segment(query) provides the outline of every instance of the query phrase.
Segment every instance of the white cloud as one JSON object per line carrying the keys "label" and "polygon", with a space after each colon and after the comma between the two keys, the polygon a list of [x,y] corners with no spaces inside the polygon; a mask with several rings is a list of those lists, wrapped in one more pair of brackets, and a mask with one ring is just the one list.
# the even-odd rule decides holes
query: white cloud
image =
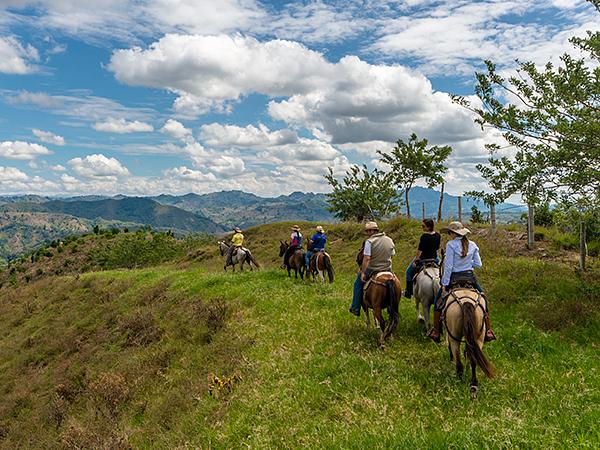
{"label": "white cloud", "polygon": [[65,172],[66,170],[66,168],[62,165],[52,165],[54,166],[50,166],[50,168],[52,171],[59,172]]}
{"label": "white cloud", "polygon": [[9,159],[22,160],[32,160],[41,155],[48,155],[53,153],[50,150],[43,146],[38,144],[19,141],[5,141],[0,143],[0,157]]}
{"label": "white cloud", "polygon": [[323,83],[331,72],[331,66],[320,53],[310,50],[296,42],[277,40],[262,43],[250,37],[220,35],[216,36],[184,35],[171,34],[165,36],[146,49],[136,48],[115,51],[108,66],[120,82],[135,86],[147,86],[167,89],[179,94],[188,109],[198,102],[202,105],[201,111],[206,110],[207,105],[216,106],[227,100],[234,100],[245,94],[255,92],[272,96],[289,95],[300,92],[307,92]]}
{"label": "white cloud", "polygon": [[63,137],[48,131],[44,131],[33,128],[32,132],[39,140],[45,143],[53,144],[59,146],[65,146],[65,141]]}
{"label": "white cloud", "polygon": [[[529,60],[542,64],[550,60],[557,62],[560,55],[566,51],[574,52],[567,39],[574,35],[583,35],[587,29],[599,30],[598,23],[578,15],[576,11],[587,11],[591,16],[591,6],[579,1],[564,1],[512,0],[504,1],[487,0],[479,2],[443,2],[409,16],[402,16],[386,20],[380,38],[368,47],[372,50],[394,58],[411,58],[423,72],[433,75],[460,75],[471,76],[476,68],[481,68],[483,60],[490,59],[499,65],[513,66],[516,59],[524,61]],[[552,20],[541,21],[529,18],[537,16],[538,12],[560,16],[561,25]],[[516,23],[515,16],[522,16]]]}
{"label": "white cloud", "polygon": [[91,126],[98,131],[122,134],[140,132],[152,132],[154,129],[152,125],[138,121],[128,121],[123,118],[115,119],[117,118],[109,118],[105,120],[95,123]]}
{"label": "white cloud", "polygon": [[190,169],[185,166],[181,166],[164,171],[164,174],[169,177],[181,178],[196,182],[209,182],[216,181],[217,179],[214,174],[202,172],[197,170]]}
{"label": "white cloud", "polygon": [[115,158],[109,158],[101,154],[93,154],[82,158],[74,158],[68,161],[68,163],[79,176],[92,179],[114,181],[119,177],[125,177],[130,175],[129,170],[125,167]]}
{"label": "white cloud", "polygon": [[173,119],[168,119],[160,131],[164,133],[168,134],[175,138],[180,140],[184,140],[189,139],[192,135],[192,131],[184,126],[181,122]]}
{"label": "white cloud", "polygon": [[36,48],[28,44],[24,46],[14,36],[0,36],[0,73],[15,74],[26,74],[34,72],[37,70],[35,63],[39,61],[39,54]]}
{"label": "white cloud", "polygon": [[0,183],[3,183],[15,181],[26,181],[30,178],[25,173],[18,169],[13,167],[8,167],[0,166]]}
{"label": "white cloud", "polygon": [[202,126],[200,130],[200,138],[207,145],[215,147],[223,147],[260,148],[294,143],[298,141],[298,135],[292,131],[286,130],[270,131],[265,125],[261,124],[256,127],[252,125],[248,125],[245,127],[215,123],[211,123]]}
{"label": "white cloud", "polygon": [[48,111],[58,115],[66,116],[77,122],[102,122],[108,117],[125,117],[129,120],[144,121],[150,120],[157,112],[149,108],[134,108],[125,106],[111,99],[91,95],[88,90],[75,90],[68,92],[72,95],[52,95],[44,92],[16,91],[0,91],[4,100],[11,105],[23,106]]}

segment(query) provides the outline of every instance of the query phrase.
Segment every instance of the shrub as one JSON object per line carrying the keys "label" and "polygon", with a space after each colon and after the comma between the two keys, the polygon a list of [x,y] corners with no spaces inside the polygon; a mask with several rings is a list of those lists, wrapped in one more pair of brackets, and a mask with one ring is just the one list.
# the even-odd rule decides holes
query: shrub
{"label": "shrub", "polygon": [[98,379],[91,383],[88,388],[92,400],[96,409],[100,412],[107,415],[112,418],[116,418],[122,406],[129,398],[129,388],[124,377],[119,374],[111,373],[106,372],[100,375]]}
{"label": "shrub", "polygon": [[120,330],[125,336],[125,346],[146,346],[160,339],[163,333],[162,329],[159,328],[153,315],[149,312],[138,310],[123,319],[120,326]]}

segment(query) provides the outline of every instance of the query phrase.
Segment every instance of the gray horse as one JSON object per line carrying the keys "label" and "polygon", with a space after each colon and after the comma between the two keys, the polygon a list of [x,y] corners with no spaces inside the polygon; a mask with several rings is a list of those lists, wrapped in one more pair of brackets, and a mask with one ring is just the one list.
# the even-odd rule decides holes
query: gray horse
{"label": "gray horse", "polygon": [[[426,265],[420,273],[417,276],[414,281],[414,293],[417,318],[418,322],[424,322],[427,331],[430,327],[430,310],[434,302],[435,296],[440,287],[440,271],[439,267],[432,265]],[[418,306],[421,305],[422,314]]]}
{"label": "gray horse", "polygon": [[243,247],[236,250],[233,254],[231,259],[231,263],[227,264],[227,255],[230,249],[230,245],[223,241],[219,241],[219,247],[221,255],[225,257],[224,266],[224,270],[226,271],[228,265],[232,266],[232,270],[235,271],[235,265],[239,263],[240,265],[240,270],[244,271],[243,270],[244,264],[247,263],[250,269],[253,270],[253,264],[256,268],[260,268],[260,266],[249,250]]}

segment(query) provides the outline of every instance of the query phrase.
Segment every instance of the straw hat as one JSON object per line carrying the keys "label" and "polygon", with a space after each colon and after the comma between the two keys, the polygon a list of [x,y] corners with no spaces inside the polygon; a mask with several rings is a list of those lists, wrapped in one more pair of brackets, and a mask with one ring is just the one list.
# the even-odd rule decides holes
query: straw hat
{"label": "straw hat", "polygon": [[294,225],[292,228],[293,231],[300,231],[300,227],[298,225]]}
{"label": "straw hat", "polygon": [[448,227],[443,228],[439,231],[446,232],[452,232],[457,234],[461,236],[464,236],[471,233],[470,229],[465,228],[461,222],[455,221],[456,222],[451,222],[448,226]]}
{"label": "straw hat", "polygon": [[372,221],[367,221],[364,228],[365,231],[374,230],[379,230],[378,224],[376,222]]}
{"label": "straw hat", "polygon": [[319,232],[323,233],[324,231],[323,227],[319,225],[319,226],[316,227],[316,231]]}

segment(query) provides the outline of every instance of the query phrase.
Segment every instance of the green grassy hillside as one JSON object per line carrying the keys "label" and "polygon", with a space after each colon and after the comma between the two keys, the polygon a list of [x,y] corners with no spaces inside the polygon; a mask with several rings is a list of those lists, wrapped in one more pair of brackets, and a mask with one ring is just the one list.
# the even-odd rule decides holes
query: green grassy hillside
{"label": "green grassy hillside", "polygon": [[[427,340],[416,321],[413,301],[402,299],[400,326],[385,350],[379,349],[377,332],[365,330],[364,323],[348,313],[355,267],[354,256],[362,238],[359,225],[331,225],[329,233],[337,281],[329,285],[289,279],[278,268],[277,243],[288,235],[289,224],[270,224],[247,231],[247,243],[264,267],[260,272],[223,273],[215,242],[157,243],[158,248],[176,248],[167,259],[140,258],[137,268],[57,275],[42,274],[28,282],[22,273],[34,272],[37,262],[22,262],[25,272],[14,271],[0,289],[0,377],[3,400],[0,404],[0,446],[7,448],[270,448],[596,448],[600,439],[600,361],[598,357],[600,338],[600,269],[597,262],[586,276],[575,274],[572,256],[557,249],[552,242],[542,242],[534,253],[525,252],[515,233],[503,230],[497,239],[486,238],[484,229],[474,233],[485,261],[479,278],[489,294],[497,340],[484,350],[497,369],[495,380],[481,379],[479,400],[470,402],[467,380],[457,380],[446,349]],[[114,268],[130,260],[124,249],[134,241],[135,255],[151,251],[129,235],[89,237],[77,245],[87,253],[101,252]],[[384,227],[396,241],[395,270],[401,273],[412,256],[419,234],[418,223],[396,220]],[[55,253],[57,265],[69,252]]]}

